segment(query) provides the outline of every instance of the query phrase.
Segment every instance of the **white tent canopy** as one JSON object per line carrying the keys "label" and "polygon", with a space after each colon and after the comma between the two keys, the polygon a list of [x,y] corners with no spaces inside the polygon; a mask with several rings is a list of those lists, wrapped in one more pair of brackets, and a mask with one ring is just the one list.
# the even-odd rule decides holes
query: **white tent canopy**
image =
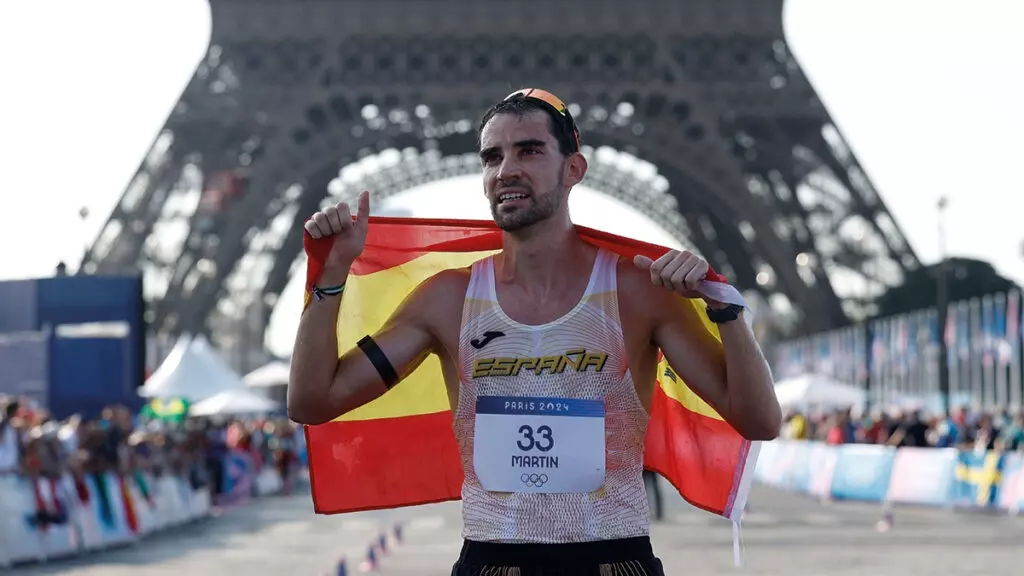
{"label": "white tent canopy", "polygon": [[280,406],[277,402],[264,398],[246,389],[242,388],[235,390],[226,390],[191,406],[189,410],[189,416],[226,416],[264,414],[277,410]]}
{"label": "white tent canopy", "polygon": [[839,382],[826,376],[811,374],[808,374],[778,382],[775,387],[776,396],[782,408],[860,408],[866,400],[866,395],[864,391],[853,386]]}
{"label": "white tent canopy", "polygon": [[245,384],[250,387],[260,388],[287,385],[289,379],[290,369],[289,363],[278,360],[269,363],[251,372],[244,377]]}
{"label": "white tent canopy", "polygon": [[192,402],[197,402],[227,390],[244,389],[244,382],[213,349],[204,336],[193,338],[184,335],[176,344],[166,359],[150,377],[139,391],[140,396],[154,398],[184,397]]}

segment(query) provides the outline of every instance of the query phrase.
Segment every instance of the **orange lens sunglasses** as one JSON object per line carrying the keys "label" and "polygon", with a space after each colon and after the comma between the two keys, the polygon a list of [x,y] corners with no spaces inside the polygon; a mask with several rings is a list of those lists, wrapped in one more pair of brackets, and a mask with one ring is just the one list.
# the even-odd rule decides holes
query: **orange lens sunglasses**
{"label": "orange lens sunglasses", "polygon": [[526,88],[516,91],[508,95],[504,100],[520,95],[526,98],[537,100],[545,103],[553,108],[557,113],[561,115],[569,121],[572,127],[576,146],[576,151],[580,151],[580,147],[579,130],[566,105],[562,100],[553,94],[545,90],[534,88]]}

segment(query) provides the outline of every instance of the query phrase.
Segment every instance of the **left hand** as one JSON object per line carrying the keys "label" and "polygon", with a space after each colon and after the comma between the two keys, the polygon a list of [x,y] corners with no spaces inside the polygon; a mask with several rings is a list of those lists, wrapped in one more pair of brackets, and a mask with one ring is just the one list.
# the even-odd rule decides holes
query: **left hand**
{"label": "left hand", "polygon": [[687,298],[702,298],[710,305],[721,305],[716,301],[709,300],[696,290],[705,278],[710,268],[707,261],[688,251],[681,251],[671,250],[656,260],[638,254],[634,259],[634,263],[637,267],[650,273],[651,281],[654,285],[670,289]]}

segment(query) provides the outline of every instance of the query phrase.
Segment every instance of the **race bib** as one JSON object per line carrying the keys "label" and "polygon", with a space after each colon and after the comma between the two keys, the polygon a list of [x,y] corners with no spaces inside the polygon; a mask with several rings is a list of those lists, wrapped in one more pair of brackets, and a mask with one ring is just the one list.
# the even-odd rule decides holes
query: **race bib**
{"label": "race bib", "polygon": [[474,444],[474,469],[483,489],[496,492],[533,492],[537,493],[590,492],[599,489],[605,481],[605,406],[602,400],[482,396],[477,399]]}

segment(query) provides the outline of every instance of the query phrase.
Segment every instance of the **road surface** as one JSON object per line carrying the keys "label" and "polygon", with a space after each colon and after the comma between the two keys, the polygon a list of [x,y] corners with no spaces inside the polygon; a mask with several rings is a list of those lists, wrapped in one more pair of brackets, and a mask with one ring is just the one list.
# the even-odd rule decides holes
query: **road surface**
{"label": "road surface", "polygon": [[[403,542],[384,553],[375,573],[385,576],[448,576],[459,549],[459,508],[457,502],[391,511],[324,517],[313,516],[308,494],[262,500],[198,524],[149,537],[136,546],[43,565],[19,567],[12,573],[20,575],[63,574],[73,576],[153,576],[191,574],[233,574],[249,576],[333,574],[339,558],[346,555],[350,574],[357,574],[371,541],[398,520],[404,525]],[[745,574],[791,576],[876,576],[922,574],[1002,576],[1017,573],[1024,562],[1024,517],[897,508],[891,531],[878,532],[879,505],[840,503],[824,505],[805,497],[756,485],[742,533]],[[665,521],[654,525],[652,539],[669,575],[706,576],[733,572],[731,524],[688,506],[678,498],[669,498]]]}

